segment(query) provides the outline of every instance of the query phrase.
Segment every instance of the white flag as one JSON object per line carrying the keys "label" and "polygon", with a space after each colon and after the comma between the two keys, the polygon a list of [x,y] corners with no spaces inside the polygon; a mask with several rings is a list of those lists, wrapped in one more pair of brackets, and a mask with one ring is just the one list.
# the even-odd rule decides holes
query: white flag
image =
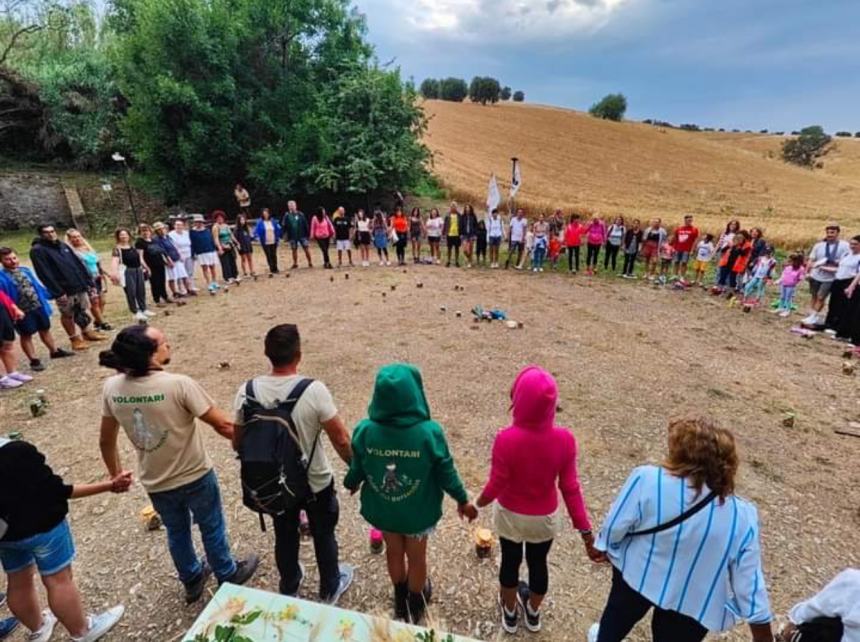
{"label": "white flag", "polygon": [[510,198],[513,199],[519,191],[521,185],[522,179],[519,161],[515,161],[513,170],[513,174],[510,192]]}
{"label": "white flag", "polygon": [[493,174],[489,182],[487,201],[487,212],[490,213],[497,209],[501,201],[501,196],[495,175]]}

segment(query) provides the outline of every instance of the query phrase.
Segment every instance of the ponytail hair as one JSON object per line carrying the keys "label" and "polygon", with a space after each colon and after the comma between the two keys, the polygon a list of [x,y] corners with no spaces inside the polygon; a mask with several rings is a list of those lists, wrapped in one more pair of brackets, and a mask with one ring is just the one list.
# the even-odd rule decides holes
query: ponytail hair
{"label": "ponytail hair", "polygon": [[147,376],[151,368],[151,358],[158,348],[157,341],[147,334],[147,327],[143,325],[128,326],[120,331],[113,342],[110,349],[99,353],[99,365],[110,368],[133,377]]}

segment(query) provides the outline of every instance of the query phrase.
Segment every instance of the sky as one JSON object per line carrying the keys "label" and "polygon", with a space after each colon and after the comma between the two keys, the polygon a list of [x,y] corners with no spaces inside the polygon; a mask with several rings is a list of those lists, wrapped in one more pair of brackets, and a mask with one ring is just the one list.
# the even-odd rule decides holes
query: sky
{"label": "sky", "polygon": [[399,66],[403,75],[419,84],[426,77],[460,76],[468,81],[475,75],[491,76],[515,90],[525,91],[527,101],[584,110],[607,93],[622,92],[628,100],[627,118],[639,120],[650,118],[727,129],[789,131],[818,123],[828,131],[860,131],[860,0],[355,0],[357,9],[365,15],[379,61]]}

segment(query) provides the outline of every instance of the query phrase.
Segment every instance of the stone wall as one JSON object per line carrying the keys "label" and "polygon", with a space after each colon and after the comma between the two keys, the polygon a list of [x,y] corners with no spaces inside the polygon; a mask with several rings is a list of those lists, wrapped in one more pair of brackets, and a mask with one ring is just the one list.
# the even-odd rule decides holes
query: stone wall
{"label": "stone wall", "polygon": [[63,227],[68,227],[71,221],[71,215],[60,178],[38,173],[16,172],[14,173],[0,173],[0,230],[33,229],[40,224],[53,224]]}

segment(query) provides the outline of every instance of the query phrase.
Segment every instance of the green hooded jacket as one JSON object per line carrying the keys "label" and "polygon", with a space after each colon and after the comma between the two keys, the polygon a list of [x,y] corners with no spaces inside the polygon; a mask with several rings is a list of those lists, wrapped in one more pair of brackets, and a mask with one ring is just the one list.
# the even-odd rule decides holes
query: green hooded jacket
{"label": "green hooded jacket", "polygon": [[419,369],[409,364],[392,364],[383,367],[378,372],[367,418],[361,421],[354,430],[352,438],[353,458],[344,483],[349,490],[361,487],[361,515],[373,526],[383,531],[411,535],[420,534],[436,525],[442,514],[443,491],[448,493],[458,504],[468,502],[468,496],[454,464],[442,427],[431,419]]}

